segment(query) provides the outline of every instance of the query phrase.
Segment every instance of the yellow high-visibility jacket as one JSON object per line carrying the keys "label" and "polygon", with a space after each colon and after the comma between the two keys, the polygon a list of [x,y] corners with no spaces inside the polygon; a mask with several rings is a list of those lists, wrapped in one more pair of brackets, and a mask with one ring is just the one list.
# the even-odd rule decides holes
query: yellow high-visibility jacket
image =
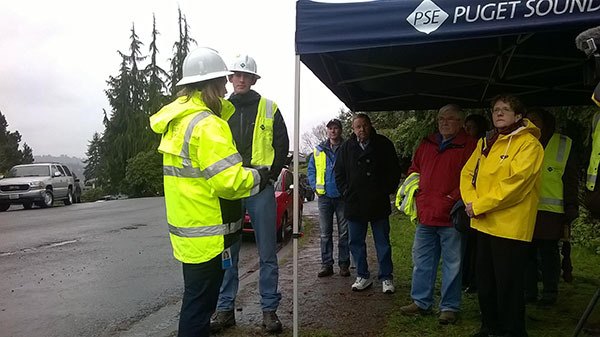
{"label": "yellow high-visibility jacket", "polygon": [[[477,147],[461,172],[460,191],[465,205],[472,203],[474,213],[477,217],[471,219],[471,227],[493,236],[529,242],[532,240],[538,205],[541,177],[541,169],[544,156],[544,150],[538,139],[540,135],[539,129],[525,118],[524,125],[508,135],[499,135],[487,156],[482,155],[482,149],[485,145],[486,138],[479,140]],[[476,180],[474,173],[478,165]]]}
{"label": "yellow high-visibility jacket", "polygon": [[[204,104],[200,92],[195,92],[189,99],[185,96],[178,98],[150,117],[150,124],[153,131],[163,135],[158,149],[163,155],[163,168],[166,211],[174,257],[184,263],[201,263],[211,260],[224,250],[224,236],[241,230],[242,209],[240,199],[258,193],[260,180],[260,175],[256,170],[242,167],[242,159],[237,151],[227,122],[216,115]],[[224,111],[230,111],[234,108],[228,101],[222,100]]]}
{"label": "yellow high-visibility jacket", "polygon": [[395,204],[396,208],[404,213],[409,216],[412,222],[416,224],[418,215],[417,210],[415,194],[418,189],[419,185],[420,178],[420,174],[416,172],[413,172],[405,179],[403,183],[400,187],[397,192]]}

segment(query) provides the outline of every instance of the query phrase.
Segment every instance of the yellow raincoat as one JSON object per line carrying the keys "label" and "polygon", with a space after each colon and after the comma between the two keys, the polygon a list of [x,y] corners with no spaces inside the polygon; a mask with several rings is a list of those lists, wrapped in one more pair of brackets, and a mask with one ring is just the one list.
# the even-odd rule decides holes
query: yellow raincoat
{"label": "yellow raincoat", "polygon": [[[485,145],[485,138],[479,140],[478,146],[462,170],[460,186],[461,194],[465,204],[472,203],[473,210],[476,217],[471,219],[471,226],[481,232],[498,237],[530,242],[534,231],[539,195],[544,150],[539,140],[540,130],[532,123],[525,118],[524,125],[508,135],[499,135],[487,156],[482,156],[482,149]],[[472,180],[478,164],[478,168],[475,187]]]}

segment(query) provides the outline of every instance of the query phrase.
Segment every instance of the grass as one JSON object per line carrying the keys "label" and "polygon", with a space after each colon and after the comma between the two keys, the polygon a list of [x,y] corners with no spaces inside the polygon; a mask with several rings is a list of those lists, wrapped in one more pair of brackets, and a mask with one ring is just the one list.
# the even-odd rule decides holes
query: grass
{"label": "grass", "polygon": [[[399,307],[410,303],[410,289],[412,269],[411,251],[415,227],[404,215],[392,215],[391,220],[391,239],[393,248],[394,274],[396,288],[395,305],[396,309],[388,313],[388,322],[381,336],[399,336],[414,337],[437,336],[460,337],[469,336],[478,330],[480,325],[479,310],[476,295],[463,295],[461,318],[457,325],[442,326],[438,324],[436,314],[429,317],[405,317],[400,314]],[[574,269],[574,282],[569,284],[563,282],[559,283],[559,297],[558,302],[555,306],[548,308],[540,308],[534,305],[527,305],[527,329],[530,337],[558,337],[571,336],[582,314],[599,285],[600,269],[600,256],[581,247],[573,247],[572,258]],[[600,309],[596,309],[588,321],[600,321]],[[439,299],[439,276],[436,291],[436,304]]]}

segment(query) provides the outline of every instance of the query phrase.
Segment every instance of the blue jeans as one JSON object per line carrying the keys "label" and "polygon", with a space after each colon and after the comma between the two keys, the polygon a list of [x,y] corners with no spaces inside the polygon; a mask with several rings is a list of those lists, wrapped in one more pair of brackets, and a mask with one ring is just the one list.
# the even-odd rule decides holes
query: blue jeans
{"label": "blue jeans", "polygon": [[[393,279],[393,265],[391,256],[392,254],[389,236],[390,230],[389,217],[370,222],[373,234],[379,266],[378,277],[381,280]],[[356,264],[358,277],[369,278],[370,274],[368,269],[367,256],[366,237],[368,226],[368,222],[348,220],[349,238],[349,244],[351,253]]]}
{"label": "blue jeans", "polygon": [[459,311],[461,302],[461,268],[462,234],[453,227],[428,226],[417,224],[412,252],[413,258],[413,267],[411,297],[417,306],[423,309],[428,309],[432,307],[436,279],[440,257],[442,257],[442,275],[440,311]]}
{"label": "blue jeans", "polygon": [[[282,296],[278,291],[278,269],[276,233],[276,206],[273,186],[268,184],[266,188],[259,193],[244,200],[244,205],[250,216],[254,230],[256,246],[258,250],[260,271],[259,278],[259,289],[261,297],[261,306],[263,311],[276,311]],[[239,286],[239,282],[238,265],[241,240],[238,240],[235,244],[231,246],[232,267],[226,270],[220,292],[217,308],[218,311],[229,311],[234,310],[235,304],[235,300]]]}
{"label": "blue jeans", "polygon": [[338,226],[338,266],[350,267],[348,236],[348,223],[344,216],[344,201],[340,198],[330,198],[326,196],[319,196],[318,201],[320,232],[320,239],[321,257],[322,265],[328,267],[333,266],[334,262],[333,255],[333,216],[336,216]]}

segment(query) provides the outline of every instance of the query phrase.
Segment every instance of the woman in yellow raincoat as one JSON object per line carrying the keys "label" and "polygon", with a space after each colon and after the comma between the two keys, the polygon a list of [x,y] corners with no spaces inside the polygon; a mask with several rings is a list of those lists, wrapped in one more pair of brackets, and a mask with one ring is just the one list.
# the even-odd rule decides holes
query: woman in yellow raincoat
{"label": "woman in yellow raincoat", "polygon": [[478,295],[482,318],[481,330],[473,336],[481,337],[496,335],[521,337],[527,335],[525,324],[524,276],[526,265],[528,248],[533,235],[539,195],[541,166],[543,161],[544,150],[538,139],[540,135],[539,129],[524,116],[526,111],[524,106],[518,98],[510,95],[499,95],[492,100],[492,117],[494,129],[478,142],[478,146],[462,170],[460,187],[467,213],[471,218],[471,226],[478,231],[477,263]]}

